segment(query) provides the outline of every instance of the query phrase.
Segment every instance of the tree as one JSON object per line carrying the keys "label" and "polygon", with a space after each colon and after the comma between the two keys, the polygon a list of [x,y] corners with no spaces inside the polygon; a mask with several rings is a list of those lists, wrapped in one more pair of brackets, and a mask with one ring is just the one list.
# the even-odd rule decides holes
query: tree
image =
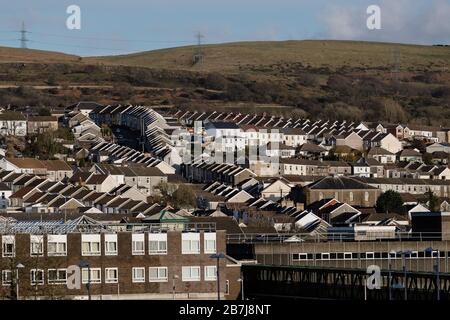
{"label": "tree", "polygon": [[434,194],[431,190],[427,192],[426,193],[428,201],[428,207],[431,212],[434,212],[439,211],[439,199],[438,197],[434,195]]}
{"label": "tree", "polygon": [[38,115],[41,116],[51,116],[51,113],[49,109],[47,108],[42,107],[42,109],[41,107],[38,111]]}
{"label": "tree", "polygon": [[29,156],[44,160],[53,159],[56,153],[64,152],[63,146],[58,142],[54,139],[57,137],[54,132],[45,132],[32,138],[30,138],[30,142],[26,144],[25,149],[23,153]]}
{"label": "tree", "polygon": [[197,203],[197,198],[191,187],[182,184],[180,185],[169,184],[163,182],[158,185],[157,189],[159,190],[159,197],[154,195],[152,200],[160,203],[165,205],[169,205],[177,208],[184,207],[196,207]]}
{"label": "tree", "polygon": [[423,161],[426,165],[432,165],[433,163],[433,158],[431,154],[429,153],[424,153],[422,157]]}
{"label": "tree", "polygon": [[197,199],[195,194],[192,189],[188,186],[181,184],[177,189],[172,195],[172,202],[174,206],[179,207],[193,207],[195,208],[197,204]]}
{"label": "tree", "polygon": [[383,212],[388,213],[392,212],[399,213],[403,213],[404,210],[403,205],[403,201],[400,194],[398,192],[391,190],[381,194],[378,199],[376,204],[378,212]]}

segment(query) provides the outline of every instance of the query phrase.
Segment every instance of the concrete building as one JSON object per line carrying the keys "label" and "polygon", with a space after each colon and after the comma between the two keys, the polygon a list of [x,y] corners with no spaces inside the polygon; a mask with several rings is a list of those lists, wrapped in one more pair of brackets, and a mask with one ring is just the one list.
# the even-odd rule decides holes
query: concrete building
{"label": "concrete building", "polygon": [[[10,286],[15,283],[12,276],[15,270],[11,268],[11,261],[20,261],[25,267],[19,270],[20,276],[19,288],[21,299],[30,299],[35,296],[42,298],[88,299],[86,284],[90,279],[90,290],[93,299],[217,299],[216,259],[209,258],[212,254],[225,252],[225,231],[216,230],[214,223],[201,225],[194,223],[170,224],[168,229],[161,224],[141,224],[141,226],[122,224],[109,224],[101,223],[86,216],[81,217],[58,225],[56,233],[53,220],[32,223],[17,221],[8,225],[0,222],[2,247],[0,262],[1,276],[0,297],[5,297],[11,293]],[[228,266],[237,264],[227,259],[219,259],[221,298],[226,298],[230,293],[230,284],[237,282],[240,272],[227,272]],[[80,284],[73,289],[69,289],[67,285],[72,279]],[[78,278],[73,268],[81,271]],[[79,270],[80,261],[86,262]]]}

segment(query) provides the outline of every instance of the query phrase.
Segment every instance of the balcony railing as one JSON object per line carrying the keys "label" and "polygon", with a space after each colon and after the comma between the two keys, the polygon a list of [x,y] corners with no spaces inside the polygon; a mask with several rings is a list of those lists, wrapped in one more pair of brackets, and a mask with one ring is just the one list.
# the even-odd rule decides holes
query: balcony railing
{"label": "balcony railing", "polygon": [[450,239],[450,233],[434,233],[430,232],[400,233],[377,232],[364,235],[359,235],[355,233],[323,233],[319,234],[297,233],[255,233],[227,234],[227,243],[234,244],[272,243],[280,243],[327,242],[339,242],[362,241],[416,241],[440,241],[443,239]]}

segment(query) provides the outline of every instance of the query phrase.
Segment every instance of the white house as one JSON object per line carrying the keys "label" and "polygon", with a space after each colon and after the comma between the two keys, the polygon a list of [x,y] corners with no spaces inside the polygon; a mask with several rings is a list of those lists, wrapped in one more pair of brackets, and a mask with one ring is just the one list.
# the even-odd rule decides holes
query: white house
{"label": "white house", "polygon": [[241,150],[245,149],[245,138],[240,127],[237,124],[229,122],[209,122],[205,124],[206,135],[212,138],[214,142],[214,150],[221,152],[233,152],[237,150]]}
{"label": "white house", "polygon": [[269,200],[276,201],[288,195],[291,191],[291,186],[286,182],[282,180],[279,179],[264,188],[261,192],[262,199],[263,198]]}
{"label": "white house", "polygon": [[269,157],[274,157],[287,158],[294,157],[295,155],[296,149],[283,143],[273,143],[271,142],[266,145],[266,155]]}
{"label": "white house", "polygon": [[0,114],[0,135],[5,136],[11,135],[12,136],[25,136],[27,133],[27,123],[26,119],[22,113],[16,112],[6,112]]}
{"label": "white house", "polygon": [[12,190],[3,183],[0,182],[0,209],[6,209],[9,205],[9,199],[12,194]]}
{"label": "white house", "polygon": [[307,134],[302,129],[298,128],[284,128],[280,130],[282,134],[282,138],[285,145],[293,147],[301,146],[307,142]]}

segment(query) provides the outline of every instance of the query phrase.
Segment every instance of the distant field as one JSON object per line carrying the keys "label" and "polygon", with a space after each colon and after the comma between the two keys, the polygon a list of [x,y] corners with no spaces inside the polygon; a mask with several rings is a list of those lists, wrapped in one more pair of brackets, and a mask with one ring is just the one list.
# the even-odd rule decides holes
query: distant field
{"label": "distant field", "polygon": [[55,52],[27,49],[0,47],[0,63],[13,62],[32,62],[47,63],[74,62],[78,62],[79,58],[78,56]]}
{"label": "distant field", "polygon": [[[438,47],[383,43],[343,41],[284,41],[282,42],[249,42],[229,43],[203,46],[204,62],[201,66],[193,65],[192,57],[197,47],[190,46],[144,52],[126,55],[110,56],[89,58],[88,61],[98,61],[123,65],[161,68],[168,69],[215,71],[238,71],[240,67],[257,66],[269,66],[275,64],[285,64],[300,63],[305,66],[318,67],[328,67],[333,70],[343,67],[362,68],[390,68],[395,60],[399,61],[402,69],[441,69],[450,66],[450,47]],[[398,58],[394,58],[397,54]]]}

